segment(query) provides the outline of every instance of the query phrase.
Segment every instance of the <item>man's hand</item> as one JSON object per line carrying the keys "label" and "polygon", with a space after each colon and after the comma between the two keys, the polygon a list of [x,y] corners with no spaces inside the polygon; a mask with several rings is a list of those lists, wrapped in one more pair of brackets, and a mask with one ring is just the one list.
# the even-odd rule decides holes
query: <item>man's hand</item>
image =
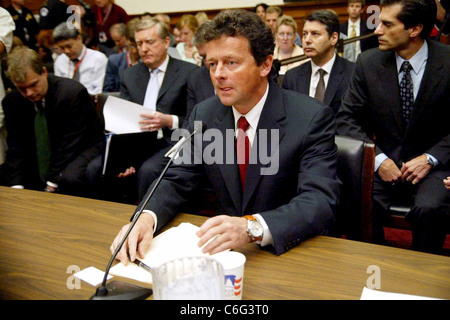
{"label": "man's hand", "polygon": [[[126,241],[125,241],[116,258],[126,265],[128,262],[128,254],[132,262],[136,257],[136,252],[143,259],[153,237],[153,231],[154,221],[153,217],[149,214],[143,213],[135,225],[133,229],[130,233]],[[116,237],[112,244],[110,248],[111,253],[114,253],[116,249],[119,245],[130,226],[131,223],[124,226]]]}
{"label": "man's hand", "polygon": [[226,250],[240,248],[250,241],[249,237],[246,231],[247,227],[247,219],[240,217],[233,217],[224,215],[220,215],[209,219],[201,226],[196,235],[200,237],[199,246],[201,247],[211,240],[203,249],[204,253],[214,254]]}
{"label": "man's hand", "polygon": [[399,181],[401,179],[402,175],[402,174],[393,160],[388,158],[382,162],[378,169],[378,174],[383,181],[391,183],[395,183]]}
{"label": "man's hand", "polygon": [[446,178],[443,180],[443,181],[446,188],[446,189],[450,190],[450,176]]}
{"label": "man's hand", "polygon": [[134,167],[130,167],[126,169],[125,172],[120,173],[115,177],[121,178],[125,178],[132,175],[136,173],[136,169]]}
{"label": "man's hand", "polygon": [[172,128],[173,123],[173,119],[171,115],[167,114],[164,114],[160,112],[157,111],[153,114],[141,114],[141,117],[144,119],[139,122],[140,125],[142,130],[151,131],[156,131],[161,128],[165,127]]}
{"label": "man's hand", "polygon": [[426,176],[430,171],[432,167],[431,165],[427,163],[427,158],[425,154],[417,157],[407,162],[402,164],[401,172],[402,174],[402,180],[412,182],[413,185],[416,184]]}

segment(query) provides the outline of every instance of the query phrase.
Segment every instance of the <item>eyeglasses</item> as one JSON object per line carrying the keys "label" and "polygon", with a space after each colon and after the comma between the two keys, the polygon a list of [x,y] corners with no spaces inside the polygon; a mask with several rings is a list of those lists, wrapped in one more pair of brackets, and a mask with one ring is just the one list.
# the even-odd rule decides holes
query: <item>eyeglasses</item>
{"label": "eyeglasses", "polygon": [[291,33],[278,33],[277,36],[278,38],[282,39],[286,37],[287,39],[291,39],[293,36],[293,34]]}

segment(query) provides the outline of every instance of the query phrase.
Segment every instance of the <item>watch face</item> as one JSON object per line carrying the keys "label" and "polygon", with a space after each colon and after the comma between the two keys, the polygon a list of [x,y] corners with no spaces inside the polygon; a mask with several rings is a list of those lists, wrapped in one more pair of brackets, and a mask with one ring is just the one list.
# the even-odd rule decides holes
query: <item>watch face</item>
{"label": "watch face", "polygon": [[263,228],[261,224],[259,222],[255,221],[251,221],[249,231],[251,235],[255,238],[261,237],[263,233]]}

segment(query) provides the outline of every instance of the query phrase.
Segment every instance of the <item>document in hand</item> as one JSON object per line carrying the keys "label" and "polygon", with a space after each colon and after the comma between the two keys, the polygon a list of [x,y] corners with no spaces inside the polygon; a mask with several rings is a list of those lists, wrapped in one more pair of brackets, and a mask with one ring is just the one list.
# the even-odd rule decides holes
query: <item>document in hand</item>
{"label": "document in hand", "polygon": [[[155,237],[152,241],[145,256],[141,261],[152,268],[155,268],[167,261],[182,257],[201,256],[205,256],[198,244],[199,239],[196,234],[199,229],[200,228],[189,223],[181,223],[179,226],[171,228]],[[122,263],[118,263],[110,270],[110,274],[135,280],[148,283],[152,283],[152,278],[151,273],[132,263],[128,263],[125,267]]]}
{"label": "document in hand", "polygon": [[144,113],[151,113],[151,111],[138,104],[113,96],[108,96],[103,109],[105,124],[105,130],[111,132],[106,135],[106,142],[102,162],[103,163],[102,172],[102,176],[114,176],[124,171],[131,166],[135,166],[145,159],[149,154],[150,147],[157,137],[157,132],[143,132],[140,127],[139,123],[142,119],[140,115]]}

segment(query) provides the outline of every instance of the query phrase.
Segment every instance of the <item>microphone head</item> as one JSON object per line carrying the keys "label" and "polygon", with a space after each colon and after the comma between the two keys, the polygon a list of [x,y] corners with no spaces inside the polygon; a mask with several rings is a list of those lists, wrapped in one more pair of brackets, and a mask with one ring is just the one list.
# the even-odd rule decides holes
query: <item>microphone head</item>
{"label": "microphone head", "polygon": [[195,121],[194,124],[194,130],[195,132],[199,132],[204,133],[206,131],[207,127],[207,125],[201,121]]}

